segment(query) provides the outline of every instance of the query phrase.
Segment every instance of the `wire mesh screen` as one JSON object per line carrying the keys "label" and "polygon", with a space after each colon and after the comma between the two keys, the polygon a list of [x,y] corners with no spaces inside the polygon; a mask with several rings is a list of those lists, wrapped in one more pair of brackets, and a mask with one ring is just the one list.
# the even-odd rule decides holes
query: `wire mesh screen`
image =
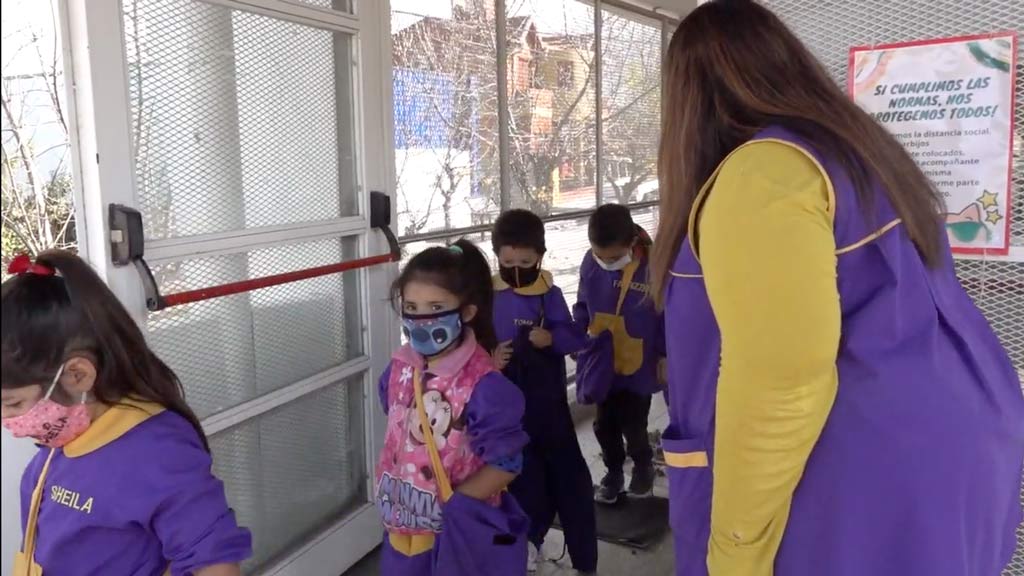
{"label": "wire mesh screen", "polygon": [[252,530],[255,556],[244,566],[246,574],[252,573],[305,542],[318,531],[340,519],[354,507],[366,501],[364,477],[365,473],[362,376],[334,384],[222,432],[211,440],[215,474],[225,483],[228,496],[240,523]]}
{"label": "wire mesh screen", "polygon": [[962,284],[986,316],[1008,351],[1015,366],[1024,371],[1024,263],[1014,262],[967,260],[959,260],[957,264],[957,271]]}
{"label": "wire mesh screen", "polygon": [[138,206],[143,214],[147,239],[161,239],[301,222],[327,220],[357,213],[357,185],[355,165],[352,84],[352,37],[264,16],[186,0],[123,0],[125,43],[128,62]]}
{"label": "wire mesh screen", "polygon": [[[1012,30],[1024,31],[1024,11],[1019,0],[961,1],[901,0],[897,2],[874,0],[856,2],[808,0],[762,0],[783,18],[826,65],[838,82],[846,82],[849,47],[854,46]],[[990,262],[959,261],[957,269],[963,283],[998,333],[1020,372],[1024,374],[1024,262]],[[1013,198],[1011,212],[1015,217],[1011,222],[1011,245],[1024,247],[1024,157],[1022,153],[1021,134],[1024,129],[1024,106],[1018,105],[1015,111],[1015,145],[1012,184]],[[1018,547],[1015,557],[1005,572],[1005,576],[1024,576],[1024,526],[1018,532]],[[1018,45],[1016,91],[1017,102],[1024,102],[1024,45]]]}
{"label": "wire mesh screen", "polygon": [[[1013,30],[1024,31],[1024,12],[1018,0],[1003,0],[958,2],[950,0],[935,2],[928,0],[902,0],[895,2],[876,0],[856,2],[804,0],[763,0],[764,4],[773,9],[819,57],[837,80],[846,83],[849,48],[855,46]],[[1021,150],[1021,134],[1024,129],[1024,106],[1017,105],[1015,112],[1015,127],[1016,141],[1012,187],[1014,191],[1011,213],[1018,216],[1011,221],[1011,244],[1024,247],[1024,157]],[[1024,43],[1018,43],[1016,98],[1018,103],[1024,101]]]}
{"label": "wire mesh screen", "polygon": [[[203,418],[317,374],[362,354],[358,270],[170,308],[147,316],[148,342],[170,365],[183,381],[190,406]],[[160,291],[165,294],[340,262],[356,257],[355,239],[330,239],[268,248],[247,252],[171,263],[153,267]]]}
{"label": "wire mesh screen", "polygon": [[[957,271],[963,285],[986,316],[1008,351],[1019,373],[1024,374],[1024,262],[1000,262],[969,260],[962,260],[957,262]],[[1024,524],[1017,529],[1017,551],[1004,572],[1004,576],[1024,576]],[[1024,484],[1021,488],[1021,502],[1024,503]]]}
{"label": "wire mesh screen", "polygon": [[[181,378],[189,403],[201,419],[306,379],[363,354],[359,271],[351,271],[171,308],[149,315],[146,334],[152,347]],[[242,524],[253,530],[255,556],[246,566],[247,574],[256,571],[340,517],[353,505],[365,501],[362,482],[364,470],[362,380],[357,377],[349,382],[332,385],[215,435],[212,441],[216,474],[227,484],[229,499]],[[156,281],[164,294],[344,261],[356,256],[357,240],[334,238],[164,264],[154,267]]]}

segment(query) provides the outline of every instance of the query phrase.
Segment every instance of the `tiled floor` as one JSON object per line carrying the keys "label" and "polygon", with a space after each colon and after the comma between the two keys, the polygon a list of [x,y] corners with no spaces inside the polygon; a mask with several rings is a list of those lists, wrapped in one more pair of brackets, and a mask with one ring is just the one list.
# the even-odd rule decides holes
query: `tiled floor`
{"label": "tiled floor", "polygon": [[[672,573],[673,559],[671,539],[666,532],[666,538],[648,550],[639,551],[603,542],[599,542],[599,576],[623,576],[634,574],[668,575]],[[600,449],[593,434],[591,418],[584,418],[577,426],[577,432],[584,455],[587,459],[595,482],[599,480],[605,471],[600,458]],[[574,574],[567,556],[559,561],[547,560],[537,572],[537,576],[569,576]],[[662,398],[659,394],[652,405],[649,428],[653,431],[663,431],[668,422],[667,409]],[[374,552],[342,576],[367,576],[376,575],[378,558]],[[563,541],[561,532],[552,529],[544,545],[544,553],[547,558],[557,558],[562,555]],[[660,472],[655,488],[656,495],[667,497],[667,480]]]}

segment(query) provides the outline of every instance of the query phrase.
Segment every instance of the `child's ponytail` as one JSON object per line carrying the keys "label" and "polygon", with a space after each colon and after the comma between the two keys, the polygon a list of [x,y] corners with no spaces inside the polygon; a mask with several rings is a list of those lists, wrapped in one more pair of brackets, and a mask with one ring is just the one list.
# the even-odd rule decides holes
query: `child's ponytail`
{"label": "child's ponytail", "polygon": [[143,332],[121,303],[89,265],[78,257],[66,251],[49,251],[38,255],[35,268],[42,272],[20,274],[3,283],[2,294],[2,384],[4,388],[15,388],[46,381],[52,377],[71,353],[80,352],[92,355],[96,359],[97,380],[92,393],[98,401],[111,405],[124,398],[155,402],[180,415],[192,424],[207,449],[208,445],[198,418],[185,402],[182,387],[176,375],[147,345]]}
{"label": "child's ponytail", "polygon": [[493,303],[494,295],[491,268],[484,254],[477,246],[467,239],[461,239],[452,245],[463,253],[460,259],[460,272],[469,284],[470,290],[463,304],[471,304],[477,306],[477,313],[469,324],[474,331],[478,343],[490,353],[497,347],[497,338],[493,323]]}

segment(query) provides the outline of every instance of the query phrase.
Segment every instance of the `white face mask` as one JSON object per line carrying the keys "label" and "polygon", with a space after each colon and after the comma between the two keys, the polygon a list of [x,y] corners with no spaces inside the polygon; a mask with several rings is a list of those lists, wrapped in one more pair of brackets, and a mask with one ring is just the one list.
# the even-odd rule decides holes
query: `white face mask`
{"label": "white face mask", "polygon": [[628,252],[617,260],[611,263],[606,262],[602,260],[593,254],[593,258],[600,267],[607,271],[621,271],[632,262],[632,255]]}

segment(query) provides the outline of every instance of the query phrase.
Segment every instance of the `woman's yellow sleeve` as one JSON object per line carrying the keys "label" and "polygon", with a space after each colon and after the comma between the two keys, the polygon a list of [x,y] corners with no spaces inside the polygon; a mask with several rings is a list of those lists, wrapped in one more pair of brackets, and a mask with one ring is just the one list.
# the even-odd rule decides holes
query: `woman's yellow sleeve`
{"label": "woman's yellow sleeve", "polygon": [[827,418],[837,390],[836,362],[841,324],[837,282],[832,199],[827,180],[807,154],[788,145],[771,141],[754,143],[739,150],[726,162],[703,208],[697,236],[708,295],[722,336],[721,369],[718,382],[711,537],[707,562],[711,576],[769,576],[787,523],[792,495]]}

